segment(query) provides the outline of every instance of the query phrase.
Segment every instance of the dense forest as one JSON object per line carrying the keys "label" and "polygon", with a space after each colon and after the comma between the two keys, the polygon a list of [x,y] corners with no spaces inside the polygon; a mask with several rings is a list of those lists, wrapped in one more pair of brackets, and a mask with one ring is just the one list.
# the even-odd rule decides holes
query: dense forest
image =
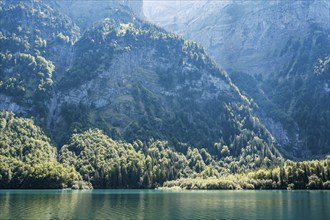
{"label": "dense forest", "polygon": [[31,119],[18,118],[14,116],[14,114],[6,112],[1,112],[0,123],[0,188],[57,188],[72,187],[80,182],[82,179],[79,173],[71,166],[64,166],[57,162],[57,152],[55,147],[50,142],[50,140]]}
{"label": "dense forest", "polygon": [[[0,129],[0,188],[63,188],[70,187],[76,189],[105,188],[155,188],[160,187],[169,188],[178,187],[188,189],[318,189],[328,189],[330,177],[330,160],[298,162],[287,161],[282,165],[275,166],[267,157],[261,160],[243,159],[238,162],[232,159],[230,149],[226,146],[221,147],[219,158],[215,158],[204,148],[200,149],[182,145],[181,152],[176,151],[167,141],[153,140],[143,142],[138,140],[131,143],[113,140],[98,129],[90,129],[82,133],[72,135],[68,143],[58,152],[56,148],[39,127],[35,125],[32,119],[17,117],[12,113],[2,111]],[[262,168],[254,172],[255,166]]]}
{"label": "dense forest", "polygon": [[160,189],[201,189],[205,190],[224,189],[228,189],[232,190],[237,189],[244,189],[248,190],[259,189],[286,189],[290,190],[297,189],[330,189],[330,157],[324,160],[318,160],[298,162],[287,161],[281,166],[267,168],[267,167],[250,172],[237,174],[232,174],[220,177],[212,174],[212,169],[205,170],[201,178],[181,179],[165,182],[163,187]]}

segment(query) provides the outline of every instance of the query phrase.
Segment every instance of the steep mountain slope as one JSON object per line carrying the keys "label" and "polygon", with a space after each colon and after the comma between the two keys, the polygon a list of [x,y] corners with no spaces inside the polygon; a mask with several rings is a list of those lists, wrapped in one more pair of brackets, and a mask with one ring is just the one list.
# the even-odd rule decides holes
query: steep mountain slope
{"label": "steep mountain slope", "polygon": [[28,115],[37,115],[39,120],[45,121],[45,117],[47,110],[46,102],[51,96],[55,78],[59,78],[70,62],[70,49],[74,43],[79,37],[79,28],[67,17],[42,2],[26,1],[0,1],[0,16],[1,20],[0,37],[0,67],[1,71],[0,78],[0,103],[1,109],[13,111],[17,113],[24,113]]}
{"label": "steep mountain slope", "polygon": [[254,99],[259,106],[259,114],[268,128],[280,143],[285,147],[284,152],[288,151],[287,155],[302,157],[330,152],[330,118],[329,111],[330,107],[329,92],[330,74],[327,66],[320,75],[317,70],[319,62],[329,66],[325,61],[329,55],[330,47],[329,33],[330,7],[329,1],[310,1],[196,1],[192,3],[188,1],[146,1],[144,5],[146,18],[170,30],[201,43],[214,58],[227,69],[234,83],[247,94]]}
{"label": "steep mountain slope", "polygon": [[[2,109],[33,115],[37,113],[37,119],[45,122],[51,120],[46,116],[49,106],[49,101],[54,85],[62,76],[71,63],[72,55],[72,46],[80,36],[80,29],[86,28],[93,23],[107,16],[121,16],[119,9],[126,9],[132,17],[133,12],[141,11],[142,2],[114,1],[109,2],[101,1],[37,1],[31,0],[21,1],[17,0],[13,1],[9,1],[5,0],[0,2],[1,23],[0,36],[0,66],[1,70],[0,81],[0,105]],[[95,12],[91,11],[91,5]],[[75,25],[75,22],[81,26]],[[66,12],[70,17],[66,16]]]}
{"label": "steep mountain slope", "polygon": [[273,140],[270,134],[253,114],[249,106],[249,102],[231,82],[226,73],[218,69],[197,44],[187,41],[167,33],[162,30],[136,19],[130,21],[106,19],[86,32],[75,46],[75,59],[71,68],[61,82],[59,87],[61,92],[57,94],[57,108],[54,113],[54,126],[56,137],[60,137],[61,130],[78,131],[93,126],[97,126],[113,137],[131,141],[137,139],[147,140],[151,138],[169,140],[177,146],[183,143],[199,147],[206,147],[214,154],[222,150],[214,149],[214,143],[219,143],[221,149],[225,145],[229,146],[232,155],[237,158],[242,154],[242,149],[255,148],[259,151],[264,151],[271,157],[277,154],[273,147]]}
{"label": "steep mountain slope", "polygon": [[[145,142],[151,139],[159,139],[167,141],[177,151],[187,155],[190,147],[205,148],[205,155],[209,154],[224,167],[228,168],[233,172],[258,167],[264,164],[281,162],[282,158],[276,147],[274,139],[255,114],[252,108],[254,103],[246,98],[232,82],[226,73],[218,67],[206,54],[203,48],[196,44],[169,33],[134,16],[131,11],[121,7],[109,8],[111,17],[95,23],[84,31],[80,36],[79,29],[70,18],[62,14],[56,6],[48,5],[46,1],[3,1],[1,9],[2,24],[1,31],[5,37],[2,43],[3,58],[13,63],[1,62],[1,110],[10,110],[28,117],[34,116],[39,125],[46,130],[59,148],[75,133],[81,133],[91,128],[98,128],[104,130],[105,134],[116,140],[132,142],[139,139]],[[13,43],[28,42],[21,47],[12,49],[6,39]],[[27,57],[28,61],[14,58],[22,53]],[[42,42],[44,49],[38,49],[37,38]],[[20,82],[9,90],[11,81]],[[19,30],[24,30],[22,36],[16,40]]]}

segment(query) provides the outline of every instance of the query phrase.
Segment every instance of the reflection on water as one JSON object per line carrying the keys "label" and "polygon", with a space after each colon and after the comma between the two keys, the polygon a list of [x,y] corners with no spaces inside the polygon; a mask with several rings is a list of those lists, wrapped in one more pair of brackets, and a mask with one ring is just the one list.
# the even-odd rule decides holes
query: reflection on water
{"label": "reflection on water", "polygon": [[328,191],[174,191],[140,190],[104,190],[82,191],[60,190],[0,190],[0,219],[330,219],[330,192]]}

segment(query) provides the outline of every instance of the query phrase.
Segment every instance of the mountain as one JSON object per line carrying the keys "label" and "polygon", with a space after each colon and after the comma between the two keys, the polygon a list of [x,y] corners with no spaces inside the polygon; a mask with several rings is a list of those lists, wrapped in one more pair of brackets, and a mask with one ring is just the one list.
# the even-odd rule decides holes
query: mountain
{"label": "mountain", "polygon": [[[201,45],[178,36],[143,20],[140,2],[120,1],[98,2],[95,11],[89,9],[93,4],[89,1],[0,1],[0,59],[0,188],[154,188],[162,185],[165,181],[183,178],[218,178],[230,174],[283,164],[284,159],[278,149],[278,144],[258,115],[258,106],[233,83],[230,76],[209,57]],[[321,77],[327,72],[328,57],[325,57],[318,65],[316,70]],[[90,12],[90,16],[85,20],[80,17]]]}
{"label": "mountain", "polygon": [[328,1],[309,0],[305,1],[204,1],[145,1],[144,6],[144,13],[147,19],[164,28],[201,43],[215,60],[226,68],[234,83],[248,96],[254,99],[258,106],[258,115],[279,143],[283,146],[282,151],[286,156],[302,158],[330,153],[330,114],[329,85],[330,81],[329,60],[330,43],[329,36],[330,5]]}
{"label": "mountain", "polygon": [[[1,27],[0,31],[0,69],[1,151],[0,182],[1,188],[59,188],[63,187],[90,188],[92,184],[95,188],[121,187],[125,188],[154,187],[160,185],[165,181],[185,177],[224,175],[282,163],[283,159],[277,148],[277,143],[253,111],[255,103],[243,95],[224,70],[209,58],[201,46],[144,21],[133,13],[131,4],[126,5],[121,1],[114,7],[109,7],[104,15],[79,24],[79,19],[64,9],[67,2],[30,0],[26,1],[1,1],[0,6]],[[72,7],[80,3],[79,7],[85,7],[83,2],[72,3]],[[86,9],[90,2],[86,2]]]}
{"label": "mountain", "polygon": [[73,130],[96,125],[114,137],[118,136],[128,140],[156,138],[192,144],[196,146],[212,147],[213,143],[221,141],[226,145],[231,145],[231,139],[241,135],[245,132],[249,133],[247,139],[253,139],[254,133],[262,139],[269,138],[266,142],[271,143],[271,137],[250,111],[249,102],[231,82],[226,73],[222,71],[208,58],[203,50],[197,44],[184,40],[138,20],[127,22],[108,19],[85,32],[74,48],[75,54],[72,66],[59,83],[60,93],[56,95],[56,108],[54,112],[54,125],[55,130]]}

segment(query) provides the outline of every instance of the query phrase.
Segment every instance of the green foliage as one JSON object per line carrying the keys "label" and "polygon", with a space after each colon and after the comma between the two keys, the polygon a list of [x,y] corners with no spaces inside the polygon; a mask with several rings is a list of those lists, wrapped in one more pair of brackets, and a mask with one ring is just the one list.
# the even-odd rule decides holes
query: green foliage
{"label": "green foliage", "polygon": [[209,178],[193,178],[179,179],[165,182],[161,188],[168,189],[166,188],[197,189],[273,189],[287,189],[291,190],[296,189],[329,189],[330,175],[330,158],[324,160],[320,160],[297,162],[287,161],[284,165],[267,169],[261,169],[251,172],[231,175],[221,176],[214,175]]}
{"label": "green foliage", "polygon": [[0,134],[1,132],[0,141],[0,154],[6,156],[19,158],[22,162],[31,163],[39,163],[45,161],[56,161],[56,150],[50,143],[50,139],[44,135],[40,128],[34,125],[33,119],[27,119],[15,117],[14,113],[2,112],[0,114],[1,123]]}
{"label": "green foliage", "polygon": [[142,155],[136,153],[132,145],[126,144],[118,143],[110,139],[99,130],[89,130],[85,132],[86,133],[73,135],[70,141],[70,144],[62,147],[61,152],[60,161],[65,164],[74,166],[82,176],[84,180],[91,182],[95,188],[106,188],[125,187],[134,188],[139,187],[140,175],[142,169],[141,158]]}
{"label": "green foliage", "polygon": [[56,148],[50,144],[50,139],[44,135],[40,128],[35,125],[31,119],[26,119],[17,117],[12,113],[4,112],[0,112],[0,188],[60,188],[73,186],[74,181],[82,180],[80,174],[76,172],[74,168],[69,166],[64,166],[57,162],[56,153]]}
{"label": "green foliage", "polygon": [[[189,147],[181,153],[178,152],[166,142],[152,140],[144,143],[140,141],[136,141],[131,144],[112,140],[101,131],[97,129],[93,129],[79,134],[74,134],[71,138],[68,145],[63,146],[60,153],[60,162],[67,166],[74,166],[85,181],[91,182],[94,188],[151,188],[159,186],[164,182],[170,180],[184,177],[197,178],[205,178],[250,170],[263,164],[269,165],[276,161],[271,161],[266,157],[257,166],[251,156],[251,161],[237,161],[231,156],[216,160],[206,149],[199,149]],[[224,149],[229,148],[225,146]]]}
{"label": "green foliage", "polygon": [[[329,167],[330,161],[326,160],[305,162],[287,162],[281,167],[271,167],[277,159],[270,160],[266,155],[262,160],[260,156],[256,156],[252,153],[258,150],[259,138],[254,138],[250,148],[242,149],[243,155],[239,161],[232,156],[233,149],[229,150],[228,146],[219,143],[215,144],[216,149],[222,152],[219,158],[211,155],[206,148],[199,149],[186,146],[181,148],[181,152],[176,151],[168,142],[151,140],[147,142],[137,140],[131,144],[111,139],[100,130],[96,129],[90,129],[82,133],[72,135],[68,144],[62,147],[57,159],[56,154],[56,149],[50,144],[50,140],[43,133],[39,127],[35,126],[32,120],[17,117],[12,113],[2,112],[0,119],[0,188],[56,188],[71,187],[76,189],[103,188],[152,188],[161,186],[170,187],[176,186],[189,189],[283,189],[287,188],[294,189],[313,189],[328,188],[330,173]],[[259,166],[266,168],[244,174],[242,173],[249,171]]]}
{"label": "green foliage", "polygon": [[0,67],[4,72],[0,76],[0,92],[1,92],[14,98],[20,103],[24,102],[24,100],[45,96],[47,97],[47,93],[52,85],[53,83],[52,77],[55,67],[51,61],[47,61],[44,57],[40,56],[34,56],[30,54],[18,53],[12,54],[8,52],[7,54],[0,54]]}
{"label": "green foliage", "polygon": [[73,135],[68,145],[63,146],[60,153],[60,163],[70,166],[74,166],[81,175],[85,181],[91,182],[94,188],[149,188],[157,186],[169,179],[178,178],[183,171],[187,163],[183,155],[166,148],[166,143],[157,141],[153,142],[146,146],[139,141],[132,144],[114,141],[105,135],[99,129],[93,129],[80,134]]}

